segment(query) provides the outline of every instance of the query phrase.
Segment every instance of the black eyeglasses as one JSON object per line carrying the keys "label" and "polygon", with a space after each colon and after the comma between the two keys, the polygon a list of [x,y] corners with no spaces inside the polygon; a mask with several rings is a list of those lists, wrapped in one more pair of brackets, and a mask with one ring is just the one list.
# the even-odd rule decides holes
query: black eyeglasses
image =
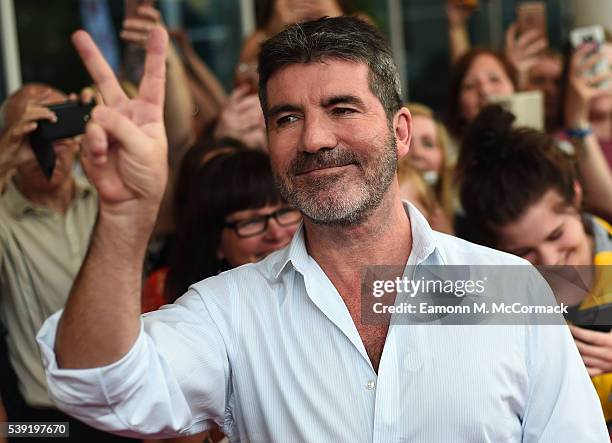
{"label": "black eyeglasses", "polygon": [[274,218],[277,223],[284,228],[299,223],[301,220],[301,214],[298,210],[291,208],[282,208],[274,212],[266,215],[256,216],[248,219],[231,222],[225,222],[224,226],[233,229],[239,237],[244,238],[258,235],[266,231],[268,226],[268,222],[270,218]]}

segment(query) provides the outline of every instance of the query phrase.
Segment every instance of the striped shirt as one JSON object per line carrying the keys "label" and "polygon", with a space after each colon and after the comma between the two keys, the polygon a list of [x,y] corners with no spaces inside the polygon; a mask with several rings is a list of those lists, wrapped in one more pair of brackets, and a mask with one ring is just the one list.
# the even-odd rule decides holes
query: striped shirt
{"label": "striped shirt", "polygon": [[[404,442],[609,442],[598,399],[566,326],[411,326],[392,324],[388,333],[378,372],[374,371],[354,323],[340,295],[314,259],[307,252],[301,227],[289,246],[258,263],[246,265],[193,285],[174,305],[143,315],[141,332],[132,349],[122,359],[106,367],[80,370],[58,369],[53,351],[59,312],[46,321],[38,337],[47,371],[50,392],[61,409],[99,428],[130,436],[192,434],[206,429],[213,423],[219,424],[232,442],[351,442],[395,443]],[[421,214],[412,205],[406,205],[414,241],[408,265],[439,264],[526,264],[521,259],[432,231]]]}

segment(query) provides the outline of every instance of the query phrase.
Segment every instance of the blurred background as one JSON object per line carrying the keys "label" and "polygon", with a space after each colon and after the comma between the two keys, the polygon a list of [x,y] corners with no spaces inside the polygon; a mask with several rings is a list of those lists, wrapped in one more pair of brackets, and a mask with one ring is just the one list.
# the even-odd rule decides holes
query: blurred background
{"label": "blurred background", "polygon": [[[87,77],[69,42],[70,33],[81,26],[97,30],[99,40],[104,39],[105,54],[118,66],[123,43],[117,36],[123,17],[124,0],[65,0],[50,2],[41,2],[37,0],[0,0],[2,55],[0,62],[0,99],[23,83],[35,80],[51,84],[63,90],[73,90],[88,83]],[[449,78],[448,66],[449,50],[445,0],[355,0],[354,7],[368,15],[389,36],[403,80],[404,99],[427,103],[435,109],[444,108]],[[169,29],[183,28],[196,50],[228,91],[232,85],[234,73],[243,41],[264,19],[270,0],[160,0],[155,3],[161,12]],[[470,39],[474,44],[502,49],[504,41],[504,31],[515,18],[516,0],[480,0],[468,23]],[[597,12],[597,21],[602,22],[600,2],[604,9],[611,10],[608,0],[546,0],[548,35],[552,49],[560,49],[572,27],[578,25],[577,21],[594,22],[588,18],[590,3]]]}

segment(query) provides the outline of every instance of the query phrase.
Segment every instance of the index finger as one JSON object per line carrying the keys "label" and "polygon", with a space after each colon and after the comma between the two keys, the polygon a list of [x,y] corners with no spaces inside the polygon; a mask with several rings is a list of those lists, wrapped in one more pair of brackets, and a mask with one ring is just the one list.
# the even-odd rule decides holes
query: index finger
{"label": "index finger", "polygon": [[166,59],[168,43],[168,34],[162,26],[156,26],[151,32],[147,46],[145,63],[143,76],[139,88],[139,98],[154,105],[161,106],[164,104],[166,68]]}
{"label": "index finger", "polygon": [[118,82],[112,70],[91,38],[85,31],[79,30],[72,35],[72,41],[87,70],[98,87],[106,104],[113,105],[128,99]]}

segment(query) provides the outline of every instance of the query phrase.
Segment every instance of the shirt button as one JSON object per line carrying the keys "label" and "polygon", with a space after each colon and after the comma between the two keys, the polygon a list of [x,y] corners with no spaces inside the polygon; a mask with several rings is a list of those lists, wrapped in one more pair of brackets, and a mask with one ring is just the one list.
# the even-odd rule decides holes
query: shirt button
{"label": "shirt button", "polygon": [[366,388],[367,390],[371,390],[375,389],[376,385],[375,381],[373,380],[371,380],[366,383]]}

